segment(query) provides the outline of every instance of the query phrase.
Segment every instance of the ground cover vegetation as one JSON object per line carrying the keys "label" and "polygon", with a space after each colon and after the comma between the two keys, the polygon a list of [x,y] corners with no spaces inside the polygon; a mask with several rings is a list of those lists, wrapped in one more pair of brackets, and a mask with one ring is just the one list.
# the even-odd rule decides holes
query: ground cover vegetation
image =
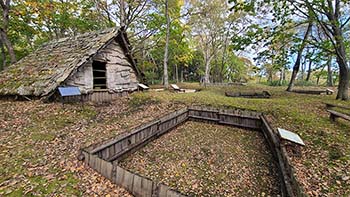
{"label": "ground cover vegetation", "polygon": [[[168,88],[168,83],[177,83],[181,88],[202,89],[198,93],[178,94],[169,91],[136,93],[105,105],[84,104],[84,108],[77,104],[63,106],[58,103],[43,103],[39,101],[0,101],[0,196],[43,196],[74,195],[78,196],[129,195],[125,190],[114,185],[76,159],[76,153],[81,148],[107,140],[134,127],[172,111],[190,105],[207,105],[223,108],[244,108],[265,113],[275,128],[280,127],[296,132],[302,137],[306,144],[301,150],[301,156],[290,155],[298,180],[308,196],[350,196],[350,163],[349,122],[340,119],[335,122],[329,121],[329,114],[325,108],[325,102],[349,107],[349,92],[350,30],[349,1],[341,0],[329,1],[321,0],[245,1],[197,0],[113,0],[109,1],[83,0],[72,1],[56,0],[0,0],[0,71],[5,69],[46,42],[81,33],[113,27],[124,27],[130,38],[133,56],[137,59],[137,66],[145,75],[145,83],[155,88]],[[229,98],[225,96],[225,91],[241,92],[262,91],[266,90],[273,94],[270,99]],[[334,95],[309,95],[292,93],[292,89],[323,90],[327,87],[335,91]],[[206,87],[198,83],[214,83],[247,82],[247,86]],[[202,192],[193,183],[186,192]],[[267,192],[252,188],[253,193]],[[204,136],[208,144],[212,138]],[[348,115],[348,110],[337,109]],[[172,162],[167,157],[162,162]]]}
{"label": "ground cover vegetation", "polygon": [[[309,196],[323,195],[346,195],[350,193],[349,182],[349,171],[350,157],[348,138],[348,133],[350,126],[348,122],[340,120],[335,123],[329,122],[329,114],[326,112],[324,102],[332,103],[345,106],[348,102],[340,101],[335,101],[335,95],[330,96],[322,95],[304,95],[285,92],[283,87],[270,87],[262,85],[247,85],[249,86],[219,87],[206,88],[197,93],[179,94],[166,91],[160,92],[135,93],[129,97],[105,106],[87,105],[83,108],[79,105],[68,105],[64,108],[58,103],[44,104],[38,101],[17,102],[7,101],[1,101],[1,171],[1,195],[19,195],[23,194],[42,195],[56,194],[93,195],[111,194],[128,195],[123,189],[113,185],[82,163],[77,161],[76,154],[78,149],[96,143],[100,143],[143,123],[147,122],[166,113],[183,107],[187,105],[208,105],[225,108],[243,108],[260,111],[266,114],[269,120],[275,128],[280,127],[296,132],[302,137],[306,144],[302,151],[302,157],[291,156],[293,164],[297,170],[297,176],[305,191]],[[224,91],[249,91],[253,89],[259,91],[268,89],[273,95],[271,99],[250,99],[225,97]],[[200,84],[180,84],[185,87],[198,88]]]}

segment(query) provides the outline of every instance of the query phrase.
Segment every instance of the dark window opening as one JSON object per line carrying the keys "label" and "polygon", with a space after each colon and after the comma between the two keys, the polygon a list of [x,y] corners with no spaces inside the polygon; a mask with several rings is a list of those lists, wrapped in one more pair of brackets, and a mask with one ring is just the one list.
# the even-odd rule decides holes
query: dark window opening
{"label": "dark window opening", "polygon": [[93,69],[93,88],[96,89],[107,89],[106,70],[106,64],[105,62],[93,61],[92,65]]}

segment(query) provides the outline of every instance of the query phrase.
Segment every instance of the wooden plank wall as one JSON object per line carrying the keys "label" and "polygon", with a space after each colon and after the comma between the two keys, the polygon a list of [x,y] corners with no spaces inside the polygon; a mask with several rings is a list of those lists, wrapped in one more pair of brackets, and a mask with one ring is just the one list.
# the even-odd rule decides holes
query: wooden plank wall
{"label": "wooden plank wall", "polygon": [[121,135],[117,138],[103,145],[96,148],[89,147],[83,150],[84,158],[85,162],[108,179],[125,188],[135,196],[162,196],[179,197],[186,196],[179,192],[171,189],[167,185],[158,184],[140,175],[133,173],[118,166],[118,161],[131,153],[136,151],[148,143],[179,125],[188,120],[201,121],[218,124],[229,125],[258,130],[262,132],[265,137],[279,168],[279,175],[281,182],[281,190],[282,196],[305,196],[294,174],[294,170],[287,155],[286,149],[280,145],[280,139],[270,125],[263,114],[257,112],[237,109],[231,110],[219,110],[214,108],[198,106],[183,109],[169,114],[148,124],[139,127],[128,133]]}
{"label": "wooden plank wall", "polygon": [[282,193],[286,196],[306,196],[305,193],[297,180],[295,176],[295,171],[291,163],[286,150],[284,146],[280,143],[280,139],[277,134],[272,128],[264,115],[260,116],[262,122],[261,127],[261,131],[262,131],[267,142],[277,162],[279,169],[279,176],[281,181],[281,185]]}
{"label": "wooden plank wall", "polygon": [[246,85],[246,83],[244,83],[236,82],[233,82],[229,83],[201,83],[202,86],[210,87],[215,86],[232,86],[239,85],[237,86]]}
{"label": "wooden plank wall", "polygon": [[117,165],[114,165],[113,162],[109,162],[100,158],[96,155],[83,151],[85,161],[88,165],[99,173],[103,176],[111,181],[116,184],[123,187],[136,197],[150,197],[154,196],[161,197],[184,197],[186,196],[162,184],[157,184],[153,181],[147,178],[137,174],[131,172]]}
{"label": "wooden plank wall", "polygon": [[92,154],[97,154],[101,158],[105,160],[112,161],[123,158],[125,154],[129,154],[135,151],[144,145],[156,138],[187,120],[187,108],[180,110],[170,114],[158,120],[152,122],[148,124],[142,126],[129,133],[122,135],[118,138],[114,140],[91,151]]}
{"label": "wooden plank wall", "polygon": [[261,121],[259,117],[261,113],[250,111],[237,109],[231,110],[218,110],[214,108],[202,107],[198,106],[200,107],[193,107],[189,108],[189,116],[190,120],[199,121],[203,121],[233,126],[257,130],[260,130],[261,126]]}
{"label": "wooden plank wall", "polygon": [[108,91],[94,91],[96,92],[80,95],[82,96],[74,96],[64,97],[63,100],[65,102],[76,102],[83,101],[85,102],[90,101],[96,103],[103,103],[112,101],[123,96],[127,96],[129,92],[112,93]]}

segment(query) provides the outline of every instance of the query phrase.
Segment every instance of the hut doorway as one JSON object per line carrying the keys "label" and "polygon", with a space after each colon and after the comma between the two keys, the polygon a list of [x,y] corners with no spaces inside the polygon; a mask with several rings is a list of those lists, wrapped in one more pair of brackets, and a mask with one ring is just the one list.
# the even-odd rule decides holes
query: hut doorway
{"label": "hut doorway", "polygon": [[93,88],[96,89],[107,89],[107,83],[106,66],[106,62],[93,61],[92,65],[93,71]]}

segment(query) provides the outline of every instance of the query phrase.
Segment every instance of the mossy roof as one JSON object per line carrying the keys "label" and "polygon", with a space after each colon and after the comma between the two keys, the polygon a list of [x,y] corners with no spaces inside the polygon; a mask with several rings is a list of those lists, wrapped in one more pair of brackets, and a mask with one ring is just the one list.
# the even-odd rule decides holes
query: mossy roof
{"label": "mossy roof", "polygon": [[0,73],[0,95],[17,95],[41,97],[46,96],[53,91],[64,81],[95,54],[101,49],[105,47],[110,41],[118,36],[119,32],[117,28],[111,28],[105,30],[87,33],[71,37],[64,38],[46,43],[33,52],[16,63],[10,66]]}

